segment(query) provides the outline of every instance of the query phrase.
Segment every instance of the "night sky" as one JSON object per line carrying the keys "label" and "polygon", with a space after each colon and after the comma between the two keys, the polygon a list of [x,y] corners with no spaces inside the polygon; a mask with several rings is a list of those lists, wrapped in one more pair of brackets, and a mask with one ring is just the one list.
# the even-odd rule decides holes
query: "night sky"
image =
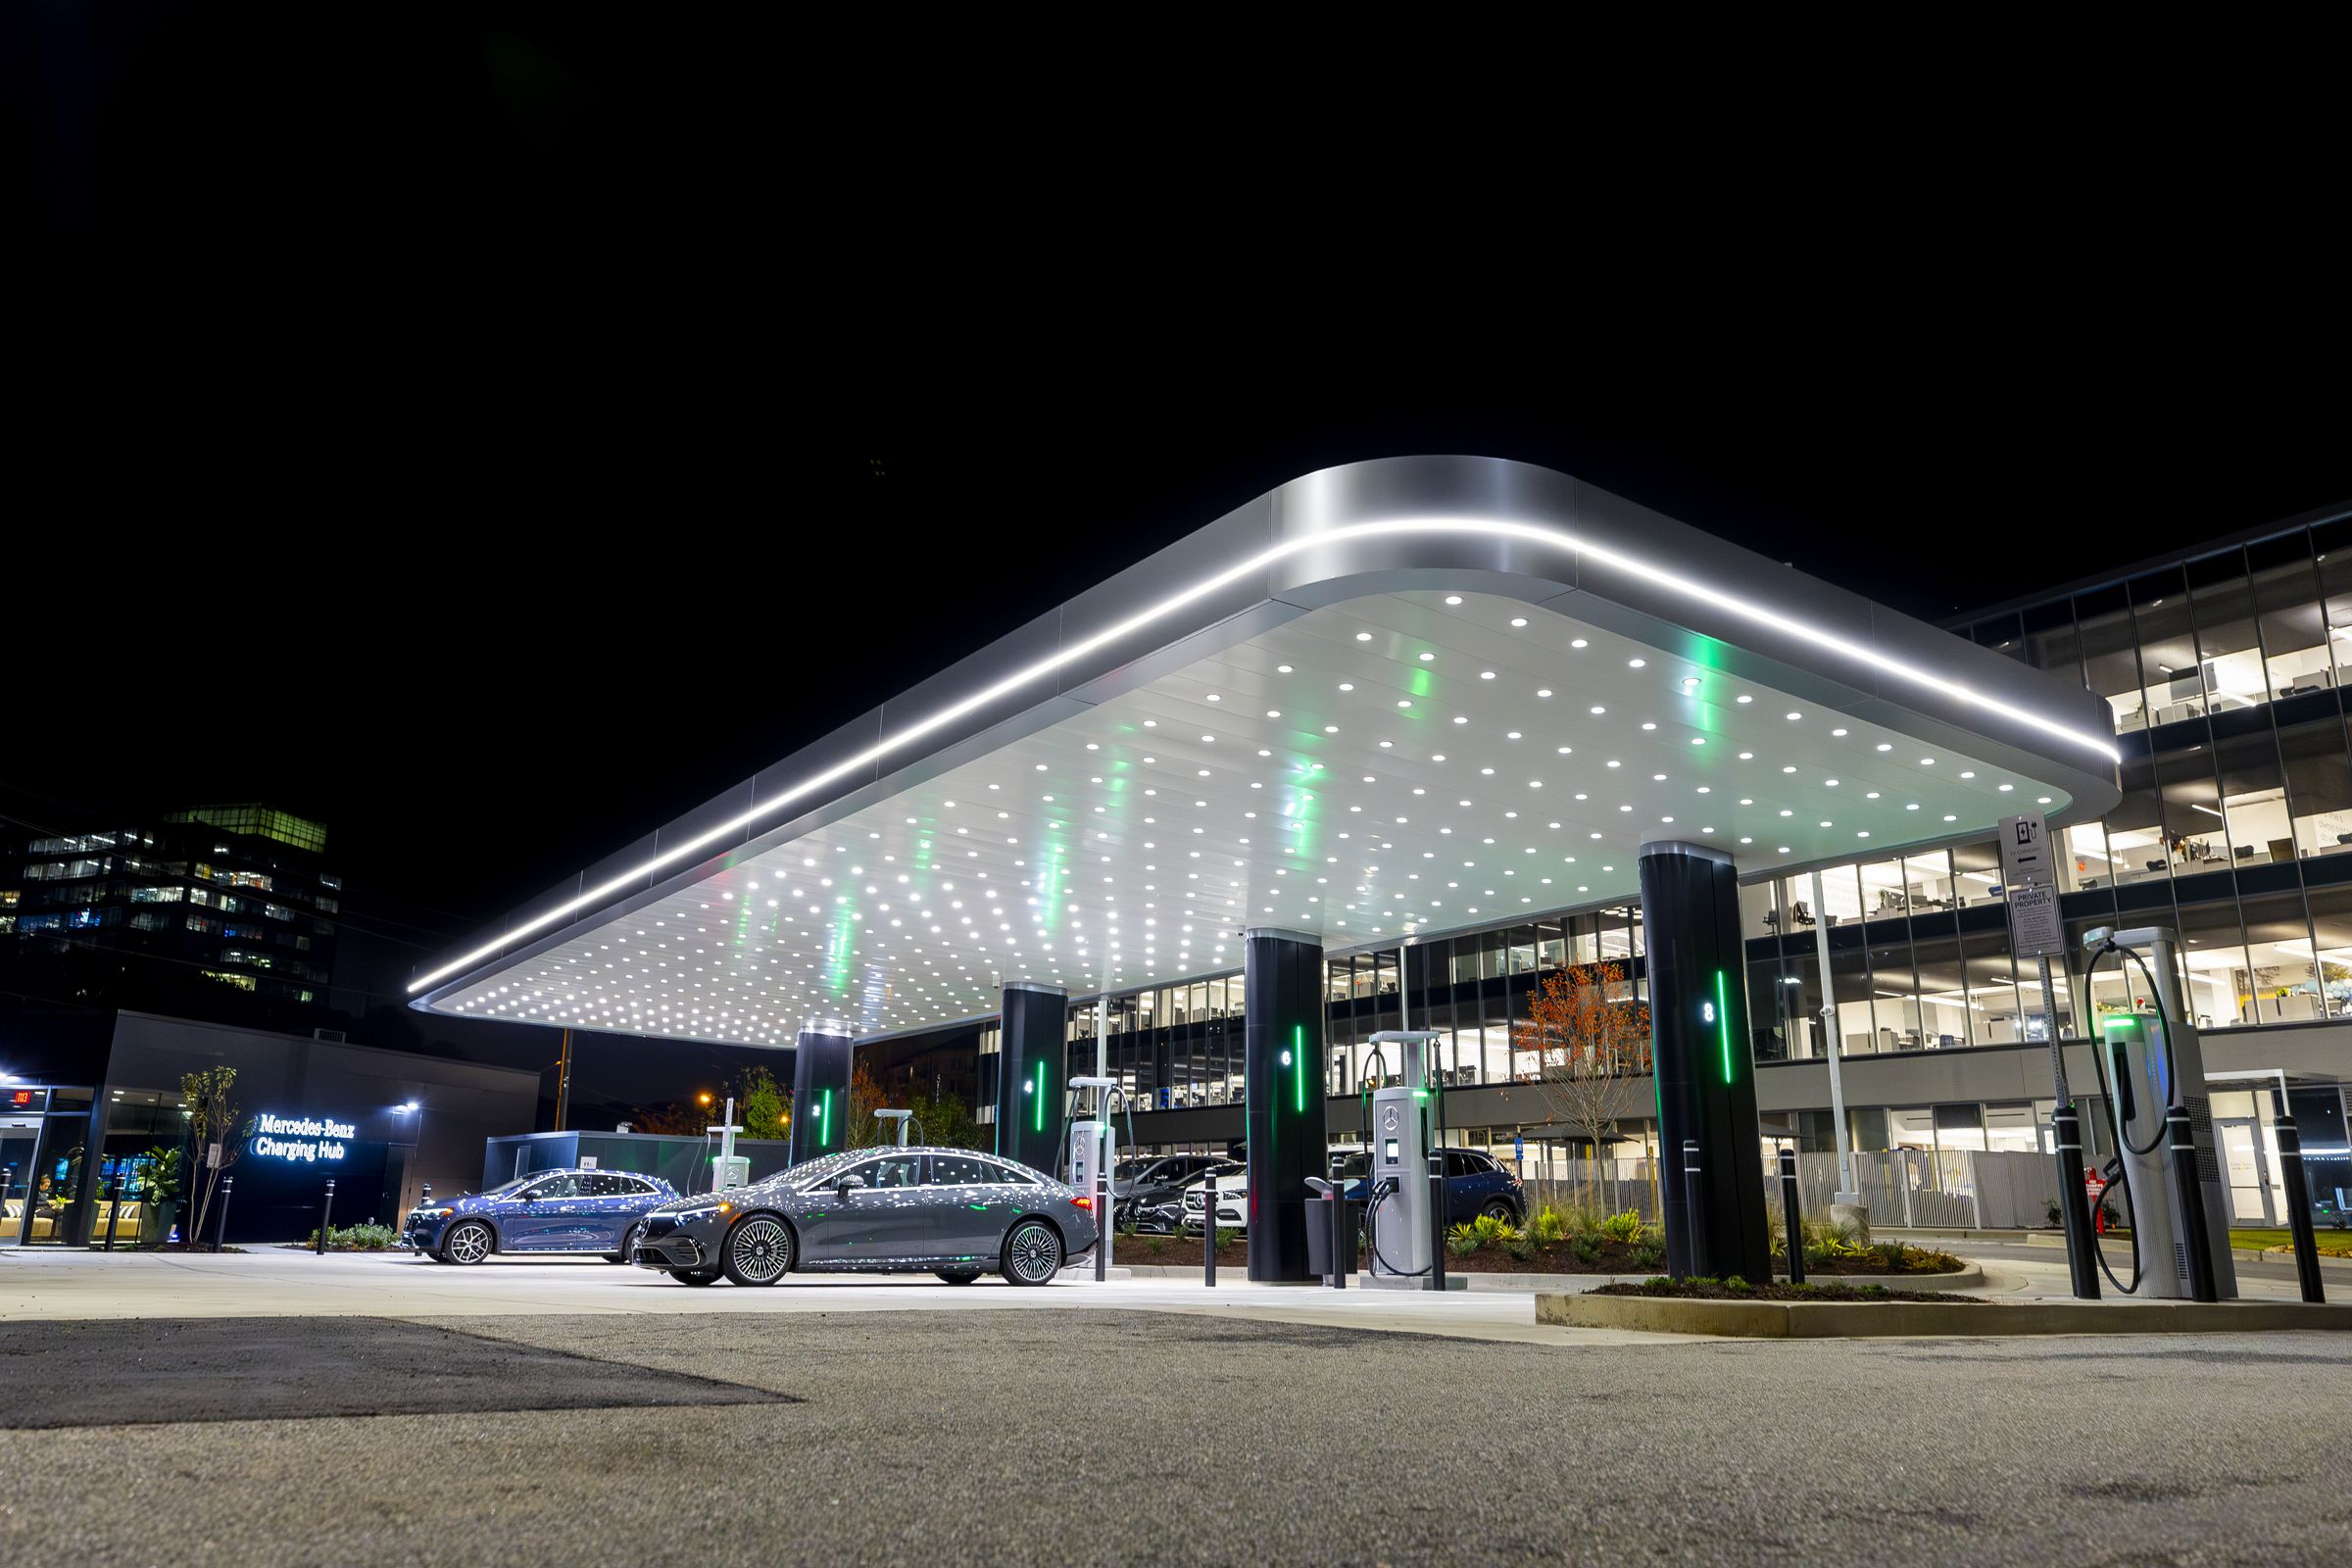
{"label": "night sky", "polygon": [[1715,167],[1708,189],[1560,180],[1533,142],[1506,166],[1492,137],[1267,146],[1139,104],[1117,127],[995,82],[834,56],[789,34],[738,36],[502,8],[399,20],[158,5],[100,21],[74,7],[9,7],[0,29],[11,131],[0,169],[45,243],[16,382],[43,405],[19,436],[4,540],[10,720],[0,746],[0,811],[41,822],[255,797],[324,820],[386,991],[401,967],[1124,565],[1298,472],[1384,453],[1470,451],[1545,463],[1930,619],[2351,497],[2340,289],[2310,307],[2292,260],[2212,257],[2112,237],[2023,155],[2013,184],[1958,179],[1939,154],[1889,179]]}

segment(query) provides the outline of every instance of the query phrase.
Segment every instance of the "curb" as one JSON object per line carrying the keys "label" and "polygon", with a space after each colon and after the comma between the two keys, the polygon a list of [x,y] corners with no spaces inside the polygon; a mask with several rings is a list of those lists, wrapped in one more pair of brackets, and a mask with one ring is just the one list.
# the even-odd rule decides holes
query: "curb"
{"label": "curb", "polygon": [[[1448,1271],[1448,1281],[1464,1280],[1469,1291],[1581,1294],[1602,1284],[1617,1282],[1638,1283],[1652,1276],[1645,1274],[1565,1274]],[[1898,1276],[1822,1275],[1825,1280],[1891,1283],[1899,1279],[1904,1287],[1947,1291],[1982,1288],[1985,1281],[1982,1268],[1972,1263],[1957,1272]],[[1198,1280],[1201,1271],[1198,1266],[1113,1265],[1113,1274],[1129,1273],[1139,1278],[1180,1278]],[[1364,1273],[1350,1274],[1348,1289],[1366,1288]],[[1220,1277],[1227,1271],[1221,1264]]]}
{"label": "curb", "polygon": [[2352,1331],[2352,1304],[2251,1301],[2209,1303],[2164,1301],[2104,1303],[1789,1302],[1690,1299],[1543,1293],[1535,1298],[1536,1321],[1543,1324],[1746,1338],[1961,1337],[2238,1332],[2301,1329]]}

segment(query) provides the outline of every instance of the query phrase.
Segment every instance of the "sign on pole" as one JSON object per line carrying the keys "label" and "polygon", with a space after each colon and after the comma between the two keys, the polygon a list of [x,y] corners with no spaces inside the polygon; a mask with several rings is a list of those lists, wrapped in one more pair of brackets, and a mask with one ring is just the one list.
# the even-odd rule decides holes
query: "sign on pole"
{"label": "sign on pole", "polygon": [[2065,946],[2061,912],[2044,818],[2039,812],[2002,818],[1999,824],[2000,857],[2013,956],[2019,958],[2064,957]]}

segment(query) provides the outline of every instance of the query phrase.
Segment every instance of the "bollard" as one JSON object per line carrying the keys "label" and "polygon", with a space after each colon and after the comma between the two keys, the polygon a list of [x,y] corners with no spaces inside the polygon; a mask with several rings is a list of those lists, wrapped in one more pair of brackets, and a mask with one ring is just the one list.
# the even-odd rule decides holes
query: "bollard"
{"label": "bollard", "polygon": [[2190,1299],[2201,1302],[2213,1302],[2219,1299],[2209,1237],[2205,1225],[2202,1188],[2198,1172],[2189,1112],[2185,1106],[2176,1104],[2167,1109],[2166,1120],[2175,1205],[2185,1241],[2184,1255]]}
{"label": "bollard", "polygon": [[220,1194],[220,1204],[216,1227],[216,1233],[213,1251],[220,1252],[224,1239],[226,1217],[233,1189],[233,1175],[222,1179]]}
{"label": "bollard", "polygon": [[[1094,1263],[1094,1278],[1098,1284],[1106,1282],[1110,1256],[1113,1224],[1110,1178],[1107,1161],[1101,1156],[1107,1151],[1109,1129],[1106,1124],[1104,1137],[1098,1142],[1094,1190],[1094,1213],[1099,1225]],[[906,1131],[903,1119],[900,1131],[903,1140]]]}
{"label": "bollard", "polygon": [[1428,1277],[1428,1289],[1441,1293],[1446,1291],[1446,1271],[1447,1220],[1446,1189],[1442,1152],[1428,1154],[1429,1186],[1433,1232],[1432,1256]]}
{"label": "bollard", "polygon": [[1685,1220],[1688,1236],[1684,1250],[1687,1277],[1705,1277],[1700,1225],[1701,1201],[1699,1182],[1702,1171],[1699,1147],[1695,1140],[1686,1139],[1683,1144],[1685,1205]]}
{"label": "bollard", "polygon": [[1335,1172],[1328,1200],[1331,1206],[1331,1255],[1334,1267],[1331,1282],[1333,1288],[1344,1290],[1356,1260],[1356,1251],[1352,1237],[1348,1236],[1346,1221],[1348,1207],[1344,1180]]}
{"label": "bollard", "polygon": [[1213,1288],[1216,1284],[1216,1232],[1215,1220],[1216,1189],[1214,1176],[1210,1176],[1205,1183],[1202,1200],[1203,1263],[1203,1288]]}
{"label": "bollard", "polygon": [[2059,1169],[2059,1201],[2074,1296],[2081,1300],[2100,1298],[2096,1253],[2097,1238],[2083,1168],[2080,1113],[2071,1102],[2057,1105],[2050,1122]]}
{"label": "bollard", "polygon": [[324,1255],[331,1213],[331,1206],[334,1190],[334,1180],[330,1177],[326,1182],[324,1200],[322,1203],[321,1218],[317,1239],[316,1251],[317,1255]]}
{"label": "bollard", "polygon": [[2315,1304],[2326,1300],[2317,1251],[2307,1180],[2297,1126],[2287,1108],[2283,1093],[2274,1087],[2275,1128],[2301,1299]]}
{"label": "bollard", "polygon": [[1784,1197],[1785,1224],[1790,1284],[1801,1284],[1805,1282],[1803,1238],[1801,1223],[1796,1155],[1793,1150],[1784,1148],[1779,1154],[1779,1168]]}
{"label": "bollard", "polygon": [[[128,1184],[122,1172],[118,1170],[114,1177],[114,1200],[110,1205],[104,1245],[104,1250],[110,1252],[115,1250],[118,1227],[122,1204],[122,1195]],[[106,1191],[106,1182],[102,1175],[100,1188],[102,1199]]]}

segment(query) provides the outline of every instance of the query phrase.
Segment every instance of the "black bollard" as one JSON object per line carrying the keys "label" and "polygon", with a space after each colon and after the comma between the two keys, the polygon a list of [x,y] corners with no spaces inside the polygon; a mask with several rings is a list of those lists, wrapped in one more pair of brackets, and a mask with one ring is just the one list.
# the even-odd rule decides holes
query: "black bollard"
{"label": "black bollard", "polygon": [[1801,1225],[1796,1154],[1792,1150],[1783,1149],[1779,1154],[1779,1169],[1783,1192],[1789,1277],[1791,1284],[1804,1284],[1804,1249]]}
{"label": "black bollard", "polygon": [[1335,1171],[1329,1200],[1331,1204],[1331,1245],[1334,1269],[1331,1282],[1334,1289],[1346,1289],[1348,1275],[1357,1259],[1353,1238],[1348,1234],[1346,1221],[1348,1209],[1345,1180]]}
{"label": "black bollard", "polygon": [[1702,1200],[1700,1190],[1701,1167],[1699,1147],[1696,1141],[1686,1139],[1683,1144],[1685,1205],[1685,1219],[1688,1235],[1684,1250],[1687,1277],[1705,1277],[1700,1222]]}
{"label": "black bollard", "polygon": [[220,1252],[224,1239],[226,1218],[233,1188],[233,1176],[222,1178],[220,1194],[220,1204],[216,1226],[216,1233],[213,1251]]}
{"label": "black bollard", "polygon": [[1428,1278],[1428,1289],[1441,1293],[1447,1289],[1446,1269],[1447,1225],[1447,1199],[1443,1152],[1433,1152],[1428,1157],[1433,1252]]}
{"label": "black bollard", "polygon": [[2275,1128],[2280,1163],[2283,1192],[2302,1300],[2317,1304],[2326,1301],[2318,1256],[2307,1181],[2297,1125],[2287,1109],[2283,1092],[2274,1088]]}
{"label": "black bollard", "polygon": [[1202,1199],[1203,1265],[1203,1282],[1205,1288],[1213,1288],[1216,1283],[1216,1193],[1215,1178],[1211,1175],[1205,1182]]}
{"label": "black bollard", "polygon": [[2067,1250],[2073,1294],[2079,1299],[2100,1299],[2096,1253],[2097,1234],[2085,1182],[2079,1112],[2071,1101],[2056,1107],[2051,1122],[2059,1173],[2059,1204]]}
{"label": "black bollard", "polygon": [[[118,1227],[122,1204],[122,1195],[129,1184],[119,1170],[114,1177],[114,1199],[109,1208],[104,1250],[110,1252],[115,1250]],[[105,1178],[101,1178],[101,1196],[106,1190]]]}
{"label": "black bollard", "polygon": [[326,1250],[327,1237],[331,1215],[331,1206],[334,1190],[334,1180],[330,1177],[326,1183],[320,1222],[315,1250],[317,1255],[322,1255]]}
{"label": "black bollard", "polygon": [[2190,1298],[2200,1302],[2213,1302],[2219,1299],[2209,1236],[2206,1229],[2202,1187],[2197,1166],[2189,1112],[2185,1106],[2175,1104],[2168,1109],[2166,1118],[2174,1200],[2185,1242],[2184,1252]]}

